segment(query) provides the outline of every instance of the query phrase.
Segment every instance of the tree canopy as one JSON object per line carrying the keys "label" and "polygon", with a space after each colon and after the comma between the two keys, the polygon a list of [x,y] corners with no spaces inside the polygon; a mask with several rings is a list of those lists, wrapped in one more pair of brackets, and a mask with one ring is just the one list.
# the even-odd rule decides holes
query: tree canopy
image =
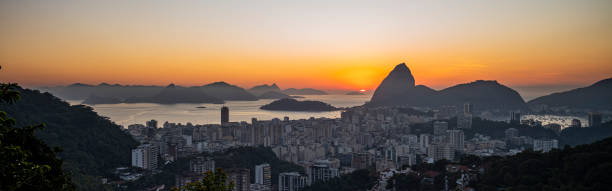
{"label": "tree canopy", "polygon": [[173,187],[172,190],[177,191],[181,190],[182,191],[232,191],[235,185],[234,181],[229,181],[226,173],[222,169],[218,168],[216,172],[208,171],[204,173],[204,177],[201,181],[193,182],[189,183],[181,188]]}
{"label": "tree canopy", "polygon": [[[2,180],[2,184],[0,184],[0,190],[74,190],[75,186],[71,183],[69,175],[62,170],[62,161],[56,157],[56,153],[62,151],[58,148],[51,148],[46,143],[34,136],[34,131],[45,128],[44,124],[25,126],[20,128],[16,127],[16,120],[9,117],[6,112],[0,111],[0,157],[0,180]],[[15,90],[19,87],[15,84],[6,84],[2,83],[0,86],[0,101],[4,104],[13,104],[21,98],[20,93]]]}

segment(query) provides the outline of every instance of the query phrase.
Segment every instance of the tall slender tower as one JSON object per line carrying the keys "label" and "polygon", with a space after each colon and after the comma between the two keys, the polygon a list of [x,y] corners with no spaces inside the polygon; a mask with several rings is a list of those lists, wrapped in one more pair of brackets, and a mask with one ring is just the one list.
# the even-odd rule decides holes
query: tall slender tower
{"label": "tall slender tower", "polygon": [[600,113],[594,112],[589,112],[588,115],[588,122],[590,127],[593,127],[601,125],[602,121],[602,115]]}
{"label": "tall slender tower", "polygon": [[225,106],[224,105],[221,109],[221,124],[228,123],[229,121],[229,108]]}

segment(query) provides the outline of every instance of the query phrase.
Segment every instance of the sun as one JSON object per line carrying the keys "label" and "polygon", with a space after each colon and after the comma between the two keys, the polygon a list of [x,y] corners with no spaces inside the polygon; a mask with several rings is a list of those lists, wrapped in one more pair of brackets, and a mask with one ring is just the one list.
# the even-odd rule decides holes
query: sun
{"label": "sun", "polygon": [[362,92],[365,92],[367,90],[364,89],[362,89],[358,91]]}

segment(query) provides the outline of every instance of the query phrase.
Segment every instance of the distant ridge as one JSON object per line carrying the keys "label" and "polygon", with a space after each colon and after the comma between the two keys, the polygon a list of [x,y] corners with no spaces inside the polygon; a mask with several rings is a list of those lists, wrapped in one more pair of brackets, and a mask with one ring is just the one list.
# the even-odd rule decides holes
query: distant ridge
{"label": "distant ridge", "polygon": [[357,91],[352,91],[345,93],[345,95],[366,95],[364,93]]}
{"label": "distant ridge", "polygon": [[276,83],[271,84],[273,85],[262,84],[264,85],[259,85],[255,86],[248,90],[251,93],[256,96],[260,96],[268,92],[281,92],[281,90],[276,84]]}
{"label": "distant ridge", "polygon": [[188,88],[184,87],[176,86],[174,84],[170,84],[158,94],[153,96],[145,97],[134,97],[125,99],[124,103],[153,103],[166,104],[189,103],[210,103],[221,104],[225,102],[223,100],[209,95],[203,92],[196,87],[192,87]]}
{"label": "distant ridge", "polygon": [[415,80],[405,63],[401,63],[395,67],[376,89],[370,102],[366,103],[366,106],[374,107],[379,106],[395,106],[400,105],[426,107],[434,107],[446,105],[450,105],[460,107],[467,102],[478,105],[477,109],[522,109],[526,108],[525,102],[519,94],[514,90],[495,81],[491,81],[479,80],[471,83],[461,84],[437,91],[423,85],[415,85]]}
{"label": "distant ridge", "polygon": [[258,100],[256,96],[248,92],[244,89],[240,87],[226,83],[222,81],[220,82],[216,82],[201,86],[199,89],[205,93],[209,95],[220,99],[227,100],[253,101]]}
{"label": "distant ridge", "polygon": [[298,89],[294,88],[290,88],[282,91],[284,93],[290,95],[325,95],[327,94],[325,91],[313,89],[311,88],[306,88]]}
{"label": "distant ridge", "polygon": [[[48,87],[41,88],[41,90],[50,92],[63,99],[70,100],[83,100],[87,99],[87,104],[104,102],[106,103],[118,100],[124,100],[136,98],[151,97],[160,93],[167,87],[161,86],[130,85],[126,85],[103,83],[96,85],[92,85],[80,83],[77,83],[66,86]],[[240,87],[223,82],[215,82],[206,85],[189,87],[183,87],[186,88],[192,88],[203,93],[208,97],[214,97],[215,99],[226,100],[253,101],[258,100],[258,98]],[[177,85],[171,84],[168,87],[176,86]],[[195,90],[192,94],[198,93]]]}
{"label": "distant ridge", "polygon": [[528,105],[533,108],[565,107],[571,109],[612,109],[612,78],[608,78],[597,82],[589,86],[575,89],[563,92],[555,93],[534,99],[528,102]]}
{"label": "distant ridge", "polygon": [[280,92],[274,91],[269,91],[259,96],[259,99],[276,99],[291,98],[291,96],[285,94]]}

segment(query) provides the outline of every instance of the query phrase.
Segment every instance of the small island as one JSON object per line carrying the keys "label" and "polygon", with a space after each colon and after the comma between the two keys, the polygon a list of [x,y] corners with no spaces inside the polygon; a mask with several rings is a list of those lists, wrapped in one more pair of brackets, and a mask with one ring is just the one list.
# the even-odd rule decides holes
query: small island
{"label": "small island", "polygon": [[314,112],[321,111],[331,111],[340,110],[340,108],[337,108],[329,104],[319,101],[299,101],[294,99],[288,98],[277,100],[269,104],[259,107],[263,110],[286,111],[310,111]]}
{"label": "small island", "polygon": [[365,94],[359,91],[350,91],[352,92],[347,92],[346,95],[365,95]]}
{"label": "small island", "polygon": [[265,93],[264,93],[257,98],[262,99],[278,99],[291,98],[291,96],[285,94],[277,91],[269,91]]}

